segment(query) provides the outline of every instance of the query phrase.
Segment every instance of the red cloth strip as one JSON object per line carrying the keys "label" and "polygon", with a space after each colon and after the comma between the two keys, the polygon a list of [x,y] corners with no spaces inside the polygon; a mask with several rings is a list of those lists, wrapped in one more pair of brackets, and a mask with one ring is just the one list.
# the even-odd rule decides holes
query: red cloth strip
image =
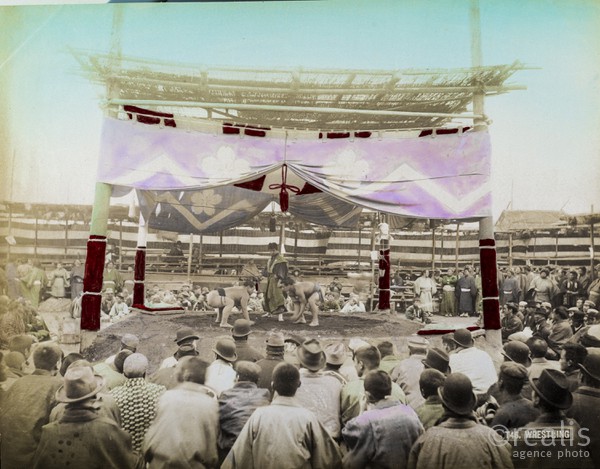
{"label": "red cloth strip", "polygon": [[[134,276],[134,280],[139,281],[145,280],[145,266],[146,250],[138,248],[136,251],[135,259]],[[133,303],[139,303],[143,304],[145,291],[144,290],[144,284],[136,282],[133,288]]]}

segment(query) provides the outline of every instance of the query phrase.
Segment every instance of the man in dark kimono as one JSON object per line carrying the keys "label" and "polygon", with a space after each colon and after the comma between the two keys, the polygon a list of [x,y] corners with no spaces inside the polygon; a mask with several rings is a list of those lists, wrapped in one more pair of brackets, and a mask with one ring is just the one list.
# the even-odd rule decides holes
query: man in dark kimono
{"label": "man in dark kimono", "polygon": [[469,316],[475,316],[475,299],[477,295],[477,287],[474,279],[471,275],[470,267],[466,266],[463,271],[463,276],[457,282],[455,288],[455,293],[457,300],[457,305],[460,316],[464,317]]}
{"label": "man in dark kimono", "polygon": [[[285,300],[280,282],[288,276],[288,265],[287,261],[280,253],[277,243],[269,243],[268,248],[271,255],[263,275],[267,277],[267,286],[264,295],[264,302],[265,318],[273,314],[282,314],[286,311],[285,304]],[[279,320],[283,320],[282,315]]]}

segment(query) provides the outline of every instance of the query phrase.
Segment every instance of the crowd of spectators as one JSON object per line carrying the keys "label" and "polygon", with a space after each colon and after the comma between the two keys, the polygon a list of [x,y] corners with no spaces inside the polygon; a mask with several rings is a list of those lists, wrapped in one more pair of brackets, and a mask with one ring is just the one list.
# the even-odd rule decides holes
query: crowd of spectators
{"label": "crowd of spectators", "polygon": [[263,349],[250,345],[248,339],[253,332],[251,321],[237,319],[229,336],[216,337],[210,355],[198,351],[201,333],[185,326],[174,333],[174,352],[152,373],[138,337],[124,332],[119,351],[93,364],[79,354],[64,355],[52,341],[36,344],[32,337],[21,333],[10,345],[10,352],[3,355],[0,367],[0,420],[2,468],[29,467],[37,468],[72,467],[258,467],[263,468],[302,467],[409,467],[413,468],[462,467],[470,460],[472,467],[547,467],[556,462],[583,468],[598,467],[600,456],[600,325],[590,324],[582,334],[563,343],[558,360],[548,355],[548,341],[538,332],[528,339],[514,337],[505,342],[501,364],[469,330],[461,329],[435,340],[416,335],[407,337],[406,349],[398,351],[391,341],[355,337],[347,341],[291,338],[279,330],[269,332]]}

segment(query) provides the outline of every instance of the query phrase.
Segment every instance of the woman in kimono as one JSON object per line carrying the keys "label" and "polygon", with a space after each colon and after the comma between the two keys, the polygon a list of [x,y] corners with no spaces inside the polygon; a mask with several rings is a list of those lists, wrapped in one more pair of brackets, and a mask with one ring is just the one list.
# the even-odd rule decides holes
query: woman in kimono
{"label": "woman in kimono", "polygon": [[57,298],[64,298],[66,293],[65,289],[68,287],[69,275],[60,262],[56,262],[56,268],[48,275],[49,281],[50,293],[52,297]]}
{"label": "woman in kimono", "polygon": [[421,275],[414,283],[414,287],[415,295],[421,300],[421,307],[424,312],[429,313],[433,313],[433,296],[438,291],[435,282],[430,277],[430,273],[427,269],[422,271]]}
{"label": "woman in kimono", "polygon": [[21,279],[21,288],[24,298],[30,301],[33,307],[37,309],[40,302],[40,295],[42,287],[46,285],[48,280],[45,272],[41,267],[41,263],[37,260],[33,262],[33,268]]}
{"label": "woman in kimono", "polygon": [[453,267],[449,267],[446,274],[441,277],[442,292],[442,296],[440,308],[440,314],[444,316],[457,316],[456,307],[455,286],[458,278]]}
{"label": "woman in kimono", "polygon": [[76,259],[73,264],[70,274],[71,298],[74,299],[78,297],[78,296],[83,290],[84,267],[79,259]]}

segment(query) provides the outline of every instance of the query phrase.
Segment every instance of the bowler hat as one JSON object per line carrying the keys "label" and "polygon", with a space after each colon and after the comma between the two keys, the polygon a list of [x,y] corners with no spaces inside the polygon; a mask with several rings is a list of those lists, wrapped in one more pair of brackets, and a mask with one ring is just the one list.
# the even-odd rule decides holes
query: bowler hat
{"label": "bowler hat", "polygon": [[474,343],[471,332],[467,329],[457,329],[454,333],[452,339],[455,343],[462,347],[467,348],[472,347]]}
{"label": "bowler hat", "polygon": [[538,379],[529,380],[533,390],[545,402],[558,409],[567,409],[571,406],[573,398],[569,386],[569,382],[565,374],[559,370],[551,369],[543,369]]}
{"label": "bowler hat", "polygon": [[324,367],[326,360],[325,354],[318,340],[314,339],[309,339],[302,344],[297,350],[297,356],[302,366],[312,371],[317,371]]}
{"label": "bowler hat", "polygon": [[236,347],[235,342],[231,339],[227,338],[223,338],[218,340],[213,351],[215,353],[221,358],[226,361],[231,362],[235,362],[237,359]]}
{"label": "bowler hat", "polygon": [[443,350],[439,348],[435,347],[428,350],[426,357],[422,362],[425,368],[432,368],[437,370],[443,373],[447,373],[449,369],[449,357],[447,353]]}
{"label": "bowler hat", "polygon": [[469,378],[465,375],[461,373],[453,373],[447,377],[442,387],[438,388],[438,394],[445,406],[452,411],[460,415],[469,415],[474,409],[476,402],[476,397],[473,391],[473,387]]}
{"label": "bowler hat", "polygon": [[593,348],[591,347],[586,350],[588,350],[588,354],[584,360],[579,366],[585,373],[596,380],[600,380],[600,348]]}
{"label": "bowler hat", "polygon": [[345,345],[341,342],[337,342],[329,345],[325,348],[326,363],[333,365],[342,365],[346,360],[346,349]]}
{"label": "bowler hat", "polygon": [[524,343],[520,341],[509,341],[504,346],[504,350],[500,353],[505,357],[511,361],[518,363],[527,367],[531,366],[530,350],[528,346]]}
{"label": "bowler hat", "polygon": [[243,337],[247,336],[251,333],[250,326],[250,321],[243,319],[237,319],[234,323],[232,333],[232,337]]}
{"label": "bowler hat", "polygon": [[266,340],[266,345],[270,347],[283,347],[285,346],[285,342],[283,333],[274,331],[271,331]]}
{"label": "bowler hat", "polygon": [[70,367],[66,372],[64,378],[64,384],[56,391],[55,398],[57,402],[71,403],[81,401],[94,396],[104,387],[104,378],[99,375],[95,375],[91,367]]}
{"label": "bowler hat", "polygon": [[176,339],[174,340],[179,346],[183,342],[187,340],[198,340],[199,336],[196,335],[192,329],[188,327],[184,327],[184,328],[179,329],[176,334]]}

